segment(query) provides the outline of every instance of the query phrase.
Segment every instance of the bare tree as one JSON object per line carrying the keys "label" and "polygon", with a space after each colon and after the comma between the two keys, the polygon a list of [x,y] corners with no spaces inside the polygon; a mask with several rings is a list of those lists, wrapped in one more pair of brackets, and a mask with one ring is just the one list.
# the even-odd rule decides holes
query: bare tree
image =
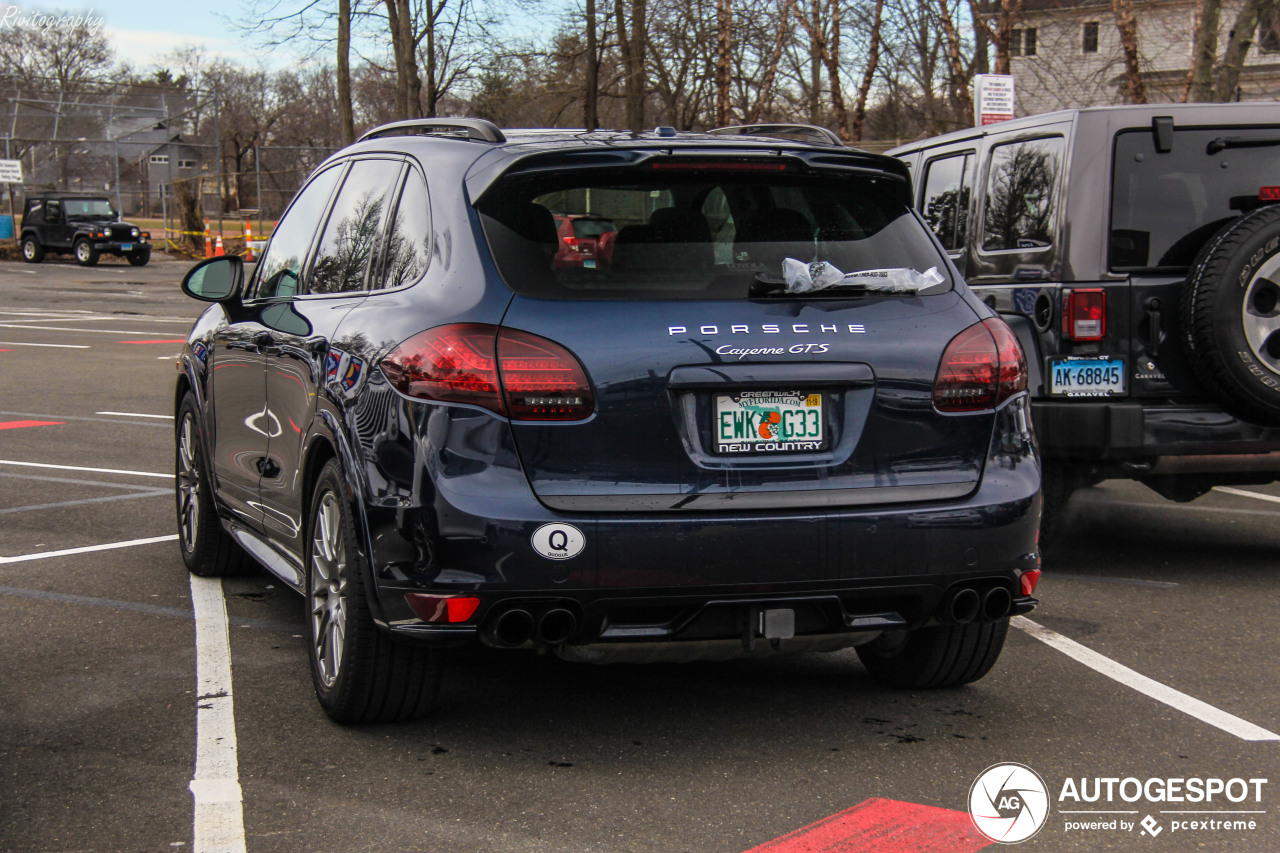
{"label": "bare tree", "polygon": [[857,141],[861,140],[865,123],[867,102],[879,64],[883,20],[884,0],[875,0],[867,60],[861,84],[859,88],[855,105],[851,136],[852,140]]}
{"label": "bare tree", "polygon": [[1222,102],[1230,101],[1235,98],[1245,59],[1264,11],[1274,16],[1280,6],[1277,0],[1247,0],[1240,9],[1231,32],[1217,76],[1214,89],[1214,100]]}
{"label": "bare tree", "polygon": [[1124,62],[1124,73],[1127,101],[1133,104],[1147,104],[1147,97],[1139,63],[1139,50],[1137,26],[1132,0],[1111,0],[1111,5],[1119,32]]}

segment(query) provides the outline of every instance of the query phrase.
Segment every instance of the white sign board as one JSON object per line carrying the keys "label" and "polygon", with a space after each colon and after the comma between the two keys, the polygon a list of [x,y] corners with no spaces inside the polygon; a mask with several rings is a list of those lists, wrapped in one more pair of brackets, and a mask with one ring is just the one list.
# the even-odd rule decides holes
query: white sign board
{"label": "white sign board", "polygon": [[974,89],[975,125],[982,126],[1014,118],[1014,105],[1015,89],[1013,76],[1009,75],[980,74],[975,76]]}
{"label": "white sign board", "polygon": [[16,160],[0,159],[0,183],[23,183],[23,178],[22,165],[20,160]]}

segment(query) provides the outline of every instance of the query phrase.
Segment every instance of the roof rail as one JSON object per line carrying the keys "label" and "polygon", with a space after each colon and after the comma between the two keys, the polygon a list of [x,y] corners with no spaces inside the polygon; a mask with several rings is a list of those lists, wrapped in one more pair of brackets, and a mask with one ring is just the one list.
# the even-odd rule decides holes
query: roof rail
{"label": "roof rail", "polygon": [[496,125],[486,119],[466,118],[417,118],[386,124],[367,131],[357,140],[358,142],[385,137],[411,135],[434,135],[464,138],[493,143],[502,143],[506,141],[506,137]]}
{"label": "roof rail", "polygon": [[844,142],[833,132],[827,128],[806,124],[773,123],[723,127],[712,129],[705,132],[715,135],[751,135],[774,136],[795,136],[802,137],[804,141],[844,146]]}

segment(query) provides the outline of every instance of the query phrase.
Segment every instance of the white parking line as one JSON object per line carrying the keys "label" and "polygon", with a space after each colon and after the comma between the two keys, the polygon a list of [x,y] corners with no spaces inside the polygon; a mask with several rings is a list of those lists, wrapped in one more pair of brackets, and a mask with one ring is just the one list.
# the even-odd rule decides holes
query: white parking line
{"label": "white parking line", "polygon": [[177,533],[163,536],[140,539],[60,550],[7,557],[0,557],[0,564],[5,564],[59,557],[151,544],[161,542],[173,541],[178,538]]}
{"label": "white parking line", "polygon": [[135,413],[108,411],[99,411],[94,414],[102,415],[126,417],[137,417],[174,420],[174,415]]}
{"label": "white parking line", "polygon": [[1141,674],[1025,617],[1014,617],[1011,624],[1084,665],[1138,692],[1246,741],[1280,741],[1279,735],[1219,709]]}
{"label": "white parking line", "polygon": [[83,334],[103,334],[116,335],[145,336],[159,334],[155,329],[143,331],[137,330],[89,329],[70,327],[62,327],[39,325],[26,325],[14,323],[0,323],[0,328],[15,329],[20,329],[28,331],[56,331]]}
{"label": "white parking line", "polygon": [[6,465],[61,470],[117,474],[168,479],[173,479],[174,475],[170,473],[162,473],[148,472],[120,469],[112,469],[26,462],[11,460],[0,460],[0,465]]}
{"label": "white parking line", "polygon": [[195,772],[189,786],[194,798],[194,853],[244,853],[246,846],[243,819],[243,794],[238,778],[238,762],[232,691],[232,675],[226,603],[220,579],[190,575],[190,587],[196,626],[196,657],[197,699]]}
{"label": "white parking line", "polygon": [[58,344],[0,341],[0,345],[9,346],[24,346],[54,348],[64,348],[85,349],[90,348],[89,345],[72,345]]}
{"label": "white parking line", "polygon": [[1252,498],[1265,501],[1280,503],[1280,497],[1235,488],[1219,486],[1220,487],[1214,487],[1214,491],[1244,497]]}

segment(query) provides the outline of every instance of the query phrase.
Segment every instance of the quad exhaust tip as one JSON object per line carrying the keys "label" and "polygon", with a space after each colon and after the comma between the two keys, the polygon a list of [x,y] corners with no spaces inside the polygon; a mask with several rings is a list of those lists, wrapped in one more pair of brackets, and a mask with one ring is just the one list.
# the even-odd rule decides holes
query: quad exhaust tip
{"label": "quad exhaust tip", "polygon": [[513,608],[504,611],[494,618],[490,626],[489,636],[494,645],[502,647],[517,647],[525,644],[532,638],[534,630],[534,621],[530,612],[521,608]]}
{"label": "quad exhaust tip", "polygon": [[484,629],[485,637],[491,645],[504,648],[512,648],[525,645],[531,641],[541,645],[555,646],[567,642],[578,630],[578,617],[570,610],[563,607],[552,607],[535,616],[534,612],[521,607],[514,607],[501,611],[487,622]]}
{"label": "quad exhaust tip", "polygon": [[971,588],[961,588],[950,593],[944,601],[940,614],[944,620],[952,624],[961,625],[971,623],[979,614],[982,603],[977,591]]}
{"label": "quad exhaust tip", "polygon": [[980,593],[976,588],[964,587],[951,591],[943,600],[938,612],[938,619],[946,624],[963,625],[972,622],[976,619],[986,623],[995,623],[1009,616],[1012,606],[1012,596],[1008,589],[1003,586],[995,586]]}
{"label": "quad exhaust tip", "polygon": [[575,632],[577,628],[577,618],[571,611],[563,608],[552,608],[545,612],[538,621],[536,633],[537,640],[541,643],[548,645],[558,645],[567,641]]}

